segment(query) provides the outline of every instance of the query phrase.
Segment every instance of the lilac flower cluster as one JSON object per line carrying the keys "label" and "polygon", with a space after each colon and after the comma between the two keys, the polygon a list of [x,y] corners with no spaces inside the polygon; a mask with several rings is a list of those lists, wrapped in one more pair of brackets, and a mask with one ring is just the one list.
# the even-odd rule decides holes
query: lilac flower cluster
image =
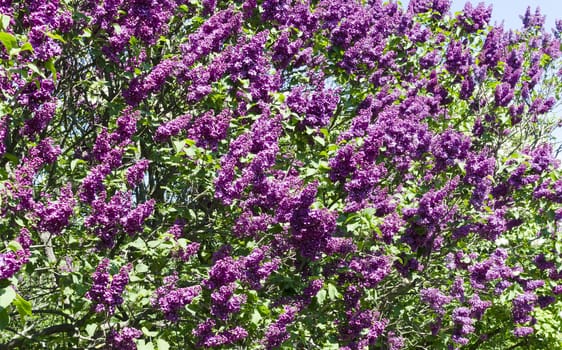
{"label": "lilac flower cluster", "polygon": [[[228,152],[221,160],[221,169],[215,181],[215,197],[227,204],[233,200],[240,197],[245,188],[253,182],[262,178],[264,172],[274,164],[278,149],[278,139],[281,133],[280,122],[278,118],[272,118],[267,115],[263,115],[253,124],[250,132],[239,136],[230,144],[230,148]],[[248,163],[241,161],[249,154],[254,154],[253,159]],[[237,167],[242,173],[241,177],[235,180],[235,177]]]}
{"label": "lilac flower cluster", "polygon": [[452,298],[444,294],[436,288],[427,288],[421,290],[420,295],[422,301],[430,306],[432,310],[436,312],[439,315],[444,315],[445,311],[444,307],[451,302]]}
{"label": "lilac flower cluster", "polygon": [[289,334],[286,328],[294,321],[298,308],[293,306],[285,306],[283,314],[280,315],[276,321],[269,325],[262,342],[267,350],[275,349],[281,346],[285,341],[289,339]]}
{"label": "lilac flower cluster", "polygon": [[295,87],[288,96],[286,102],[291,111],[299,115],[304,117],[300,125],[304,127],[318,128],[326,126],[329,122],[339,101],[338,91],[331,89],[326,89],[309,92],[305,92],[304,87]]}
{"label": "lilac flower cluster", "polygon": [[187,129],[191,120],[191,115],[183,115],[159,126],[156,131],[154,135],[153,139],[158,142],[164,142],[169,141],[170,137],[178,135],[182,131]]}
{"label": "lilac flower cluster", "polygon": [[30,247],[32,243],[30,232],[25,228],[20,229],[20,234],[16,241],[21,245],[21,249],[15,251],[9,251],[5,253],[0,253],[0,280],[10,278],[16,274],[21,268],[24,265],[29,261],[29,257],[31,256]]}
{"label": "lilac flower cluster", "polygon": [[129,107],[126,107],[116,121],[117,127],[111,134],[104,128],[97,137],[92,150],[92,155],[100,164],[93,167],[84,179],[80,187],[79,196],[80,200],[91,205],[96,198],[105,188],[103,181],[110,173],[113,170],[120,166],[122,162],[122,158],[125,151],[125,147],[131,142],[131,138],[137,130],[136,124],[140,114]]}
{"label": "lilac flower cluster", "polygon": [[387,256],[372,256],[364,258],[352,260],[349,264],[349,268],[360,276],[361,285],[367,288],[375,288],[391,271],[391,258]]}
{"label": "lilac flower cluster", "polygon": [[[60,154],[61,151],[59,146],[53,144],[53,142],[50,138],[46,138],[39,142],[37,146],[33,147],[29,150],[28,155],[24,156],[14,173],[13,181],[7,183],[7,190],[12,196],[18,200],[18,203],[14,209],[17,211],[22,210],[37,210],[41,211],[42,206],[37,204],[34,198],[34,182],[36,177],[40,170],[44,165],[54,163]],[[71,198],[66,198],[67,201],[71,201]]]}
{"label": "lilac flower cluster", "polygon": [[488,24],[491,18],[492,10],[492,5],[487,6],[483,3],[479,3],[475,8],[472,4],[473,3],[467,2],[464,7],[462,13],[457,16],[457,20],[461,23],[461,25],[468,33],[472,33],[485,28]]}
{"label": "lilac flower cluster", "polygon": [[[341,348],[343,349],[354,350],[363,349],[374,343],[383,333],[388,323],[388,320],[381,318],[378,312],[371,310],[360,310],[356,311],[347,311],[345,323],[342,322],[340,329],[340,337],[348,345]],[[365,335],[364,330],[368,330]]]}
{"label": "lilac flower cluster", "polygon": [[38,231],[47,232],[54,235],[59,235],[62,231],[69,223],[69,219],[73,212],[74,207],[76,203],[70,184],[65,187],[61,188],[61,192],[58,201],[49,200],[47,204],[37,203],[35,207],[35,213],[39,221],[37,227]]}
{"label": "lilac flower cluster", "polygon": [[151,300],[152,305],[162,311],[166,319],[173,322],[179,322],[179,312],[192,302],[201,292],[201,287],[197,285],[188,287],[177,288],[176,284],[178,280],[178,276],[175,274],[164,278],[164,285],[158,288]]}
{"label": "lilac flower cluster", "polygon": [[106,343],[111,349],[118,350],[136,350],[137,346],[134,340],[140,338],[143,333],[139,330],[135,328],[129,327],[125,327],[119,332],[114,329],[111,329],[107,337]]}
{"label": "lilac flower cluster", "polygon": [[175,256],[176,256],[181,260],[186,263],[191,257],[196,255],[200,248],[200,243],[194,242],[193,242],[189,244],[184,248],[180,248],[175,252]]}
{"label": "lilac flower cluster", "polygon": [[453,334],[452,339],[456,344],[466,345],[469,341],[469,339],[465,337],[475,331],[474,324],[475,320],[470,317],[470,309],[466,307],[458,307],[453,311],[452,315],[452,319],[455,325],[455,330]]}
{"label": "lilac flower cluster", "polygon": [[211,315],[212,315],[221,320],[227,320],[230,314],[234,314],[240,311],[241,307],[246,301],[246,295],[243,294],[239,295],[233,295],[236,288],[236,283],[230,283],[230,284],[222,286],[211,293]]}
{"label": "lilac flower cluster", "polygon": [[197,142],[197,146],[209,149],[216,151],[219,142],[225,138],[226,138],[232,114],[230,110],[225,109],[216,115],[211,111],[206,113],[195,120],[192,127],[190,128],[188,133],[189,137]]}
{"label": "lilac flower cluster", "polygon": [[153,3],[140,0],[127,1],[119,0],[105,1],[103,4],[91,3],[87,12],[92,18],[90,25],[94,26],[98,26],[107,33],[109,44],[103,48],[104,53],[114,60],[117,60],[117,54],[127,48],[131,37],[137,38],[143,42],[150,45],[155,43],[159,36],[167,32],[167,24],[174,11],[178,4],[176,0],[166,0]]}
{"label": "lilac flower cluster", "polygon": [[244,339],[248,336],[247,330],[239,326],[216,333],[213,330],[216,324],[215,320],[209,319],[199,324],[192,332],[195,336],[199,338],[198,347],[218,347],[222,345],[227,345],[232,344]]}
{"label": "lilac flower cluster", "polygon": [[498,248],[489,258],[481,262],[476,263],[468,267],[468,271],[470,272],[470,282],[472,287],[476,289],[485,289],[487,283],[495,280],[500,279],[500,283],[504,280],[512,278],[515,274],[517,268],[511,268],[505,265],[508,256],[507,251]]}
{"label": "lilac flower cluster", "polygon": [[116,275],[110,276],[108,271],[110,262],[109,258],[104,258],[98,266],[92,276],[93,283],[92,286],[85,296],[88,299],[92,301],[94,310],[99,313],[102,312],[106,312],[110,315],[114,313],[116,307],[123,303],[123,299],[122,295],[129,281],[129,274],[133,268],[131,264],[122,267]]}
{"label": "lilac flower cluster", "polygon": [[101,192],[100,196],[91,203],[92,209],[91,213],[85,220],[85,226],[92,229],[101,240],[102,245],[106,247],[112,247],[114,243],[114,239],[118,234],[121,228],[130,235],[140,232],[145,221],[154,211],[155,200],[153,199],[139,205],[133,210],[131,200],[131,193],[117,192],[106,203],[106,192]]}
{"label": "lilac flower cluster", "polygon": [[147,170],[149,166],[149,161],[146,159],[142,159],[137,162],[132,166],[128,169],[126,174],[127,182],[130,187],[134,187],[140,183],[144,179],[144,174]]}

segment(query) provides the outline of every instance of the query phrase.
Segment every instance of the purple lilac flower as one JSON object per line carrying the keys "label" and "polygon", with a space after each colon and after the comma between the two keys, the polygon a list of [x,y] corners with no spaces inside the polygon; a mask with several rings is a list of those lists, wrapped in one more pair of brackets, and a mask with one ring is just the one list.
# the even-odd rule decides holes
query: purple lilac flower
{"label": "purple lilac flower", "polygon": [[391,259],[387,256],[373,256],[365,258],[354,258],[349,264],[349,268],[357,273],[363,285],[368,288],[373,288],[383,280],[391,271]]}
{"label": "purple lilac flower", "polygon": [[530,315],[537,301],[537,295],[530,292],[526,292],[518,296],[513,299],[512,304],[513,305],[512,312],[513,319],[514,323],[519,324],[523,324],[531,321],[533,319]]}
{"label": "purple lilac flower", "polygon": [[158,127],[154,135],[153,139],[157,142],[165,142],[169,140],[171,136],[176,136],[182,131],[187,129],[191,120],[191,115],[183,115],[169,122],[163,124]]}
{"label": "purple lilac flower", "polygon": [[225,109],[215,116],[213,112],[210,111],[201,116],[194,121],[192,126],[188,132],[189,138],[196,140],[198,146],[216,151],[219,142],[225,138],[226,138],[232,114],[231,110]]}
{"label": "purple lilac flower", "polygon": [[533,173],[537,174],[541,174],[547,170],[554,167],[554,168],[558,167],[559,162],[556,158],[553,153],[552,146],[550,143],[545,143],[540,145],[539,145],[532,150],[527,152],[531,158],[530,164],[532,169]]}
{"label": "purple lilac flower", "polygon": [[464,301],[465,297],[464,283],[464,279],[460,277],[457,277],[453,283],[451,287],[450,293],[451,297],[452,297],[462,302]]}
{"label": "purple lilac flower", "polygon": [[496,87],[495,94],[495,101],[496,105],[505,107],[510,103],[514,96],[514,93],[509,83],[502,83]]}
{"label": "purple lilac flower", "polygon": [[331,89],[324,89],[320,91],[308,93],[301,87],[295,87],[288,96],[286,102],[291,111],[299,115],[304,117],[301,126],[306,127],[318,128],[326,126],[328,124],[339,101],[339,96],[338,91]]}
{"label": "purple lilac flower", "polygon": [[537,255],[533,261],[538,268],[542,270],[550,270],[554,268],[555,267],[555,263],[546,259],[546,256],[542,253],[538,255]]}
{"label": "purple lilac flower", "polygon": [[521,17],[523,24],[524,28],[528,28],[537,27],[542,28],[545,22],[545,16],[541,15],[540,8],[541,7],[537,7],[534,14],[531,13],[531,9],[529,5],[526,10],[525,15]]}
{"label": "purple lilac flower", "polygon": [[443,315],[445,312],[444,306],[450,303],[452,299],[451,297],[447,296],[437,289],[435,288],[427,288],[420,291],[421,301],[427,304],[439,315]]}
{"label": "purple lilac flower", "polygon": [[201,344],[206,347],[215,347],[232,344],[244,339],[248,336],[248,333],[243,327],[238,326],[213,335],[209,336],[202,341]]}
{"label": "purple lilac flower", "polygon": [[301,300],[302,306],[306,306],[310,304],[312,300],[318,293],[321,289],[324,284],[324,280],[322,279],[314,279],[309,283],[307,287],[303,289]]}
{"label": "purple lilac flower", "polygon": [[200,248],[200,243],[194,242],[193,242],[189,244],[183,249],[181,248],[174,253],[178,258],[184,262],[187,262],[191,257],[196,255]]}
{"label": "purple lilac flower", "polygon": [[89,203],[91,204],[96,198],[96,195],[103,192],[105,188],[103,184],[103,181],[107,175],[111,172],[111,168],[105,164],[100,164],[93,168],[89,172],[82,182],[79,192],[79,197],[82,202]]}
{"label": "purple lilac flower", "polygon": [[517,337],[525,337],[533,333],[534,331],[535,330],[531,327],[516,327],[513,332],[514,336]]}
{"label": "purple lilac flower", "polygon": [[0,156],[3,156],[6,151],[6,145],[5,143],[6,137],[9,133],[10,117],[8,116],[3,116],[0,120]]}
{"label": "purple lilac flower", "polygon": [[209,289],[216,289],[222,286],[227,285],[235,281],[241,277],[240,264],[229,256],[225,256],[225,257],[217,260],[212,267],[209,272],[209,278],[203,281],[202,284],[205,287]]}
{"label": "purple lilac flower", "polygon": [[495,166],[495,159],[492,157],[488,157],[487,151],[483,151],[479,153],[471,153],[468,157],[466,163],[466,174],[464,180],[466,182],[473,185],[477,185],[483,179],[494,174]]}
{"label": "purple lilac flower", "polygon": [[457,41],[453,41],[449,43],[446,53],[446,58],[445,67],[450,73],[455,74],[460,76],[464,76],[468,75],[472,61],[472,57],[469,51],[465,48],[461,42]]}
{"label": "purple lilac flower", "polygon": [[50,164],[54,163],[57,159],[61,152],[60,146],[54,144],[52,139],[48,138],[45,138],[38,143],[38,145],[29,150],[29,154],[31,157],[38,158],[44,161],[45,163]]}
{"label": "purple lilac flower", "polygon": [[13,251],[9,251],[5,253],[0,253],[0,280],[10,278],[16,274],[21,268],[21,267],[27,263],[31,254],[29,249],[32,243],[29,231],[25,228],[20,229],[20,234],[16,240],[19,242],[22,248],[14,252]]}
{"label": "purple lilac flower", "polygon": [[130,187],[134,187],[140,183],[143,179],[145,173],[149,166],[149,161],[146,159],[142,159],[137,162],[131,167],[127,171],[126,175],[127,181]]}
{"label": "purple lilac flower", "polygon": [[140,77],[134,77],[129,83],[129,87],[122,93],[127,103],[132,106],[136,106],[151,94],[161,89],[167,78],[173,75],[175,70],[179,64],[175,59],[165,59],[152,68],[152,70],[147,74]]}
{"label": "purple lilac flower", "polygon": [[387,175],[387,170],[384,165],[373,165],[371,166],[363,166],[360,168],[355,170],[351,178],[344,186],[347,193],[345,212],[349,212],[358,211],[368,205],[369,199],[373,199],[373,193],[376,188],[376,185]]}
{"label": "purple lilac flower", "polygon": [[267,350],[275,349],[282,345],[282,343],[289,339],[289,334],[287,330],[287,326],[293,322],[295,317],[298,310],[296,307],[290,306],[284,306],[284,313],[280,315],[276,321],[269,325],[262,342]]}
{"label": "purple lilac flower", "polygon": [[480,299],[479,295],[478,294],[474,294],[474,295],[470,300],[469,302],[470,306],[470,313],[471,317],[475,319],[480,320],[484,314],[486,310],[492,306],[492,302]]}
{"label": "purple lilac flower", "polygon": [[491,17],[492,11],[492,5],[487,6],[483,3],[480,3],[474,8],[471,2],[467,2],[464,7],[463,11],[457,18],[463,28],[469,33],[473,33],[486,27]]}
{"label": "purple lilac flower", "polygon": [[503,26],[496,26],[490,30],[487,35],[485,42],[479,57],[480,63],[479,61],[480,66],[495,67],[498,63],[502,57],[506,43]]}
{"label": "purple lilac flower", "polygon": [[184,307],[192,302],[194,298],[198,296],[201,292],[201,287],[197,285],[183,288],[177,288],[176,285],[179,277],[175,274],[164,278],[164,285],[158,288],[151,300],[152,305],[162,311],[166,319],[176,323],[179,319],[179,312],[184,309]]}
{"label": "purple lilac flower", "polygon": [[234,295],[235,287],[237,286],[233,283],[226,285],[222,286],[211,293],[211,314],[219,319],[223,320],[227,320],[230,315],[236,313],[240,311],[241,307],[246,301],[246,295]]}
{"label": "purple lilac flower", "polygon": [[261,281],[267,279],[272,273],[278,269],[281,260],[277,258],[272,259],[271,261],[265,262],[266,254],[269,250],[269,246],[265,246],[254,249],[248,256],[241,258],[239,262],[243,273],[242,280],[249,284],[252,289],[260,289],[262,286]]}
{"label": "purple lilac flower", "polygon": [[468,270],[470,273],[470,281],[473,288],[478,289],[485,289],[486,283],[500,278],[504,279],[513,277],[514,273],[513,269],[505,265],[505,262],[507,258],[507,251],[498,248],[489,258],[482,262],[477,263],[469,267]]}
{"label": "purple lilac flower", "polygon": [[391,350],[400,350],[404,348],[405,344],[405,338],[401,336],[396,335],[396,333],[392,331],[388,332],[388,349]]}
{"label": "purple lilac flower", "polygon": [[113,329],[111,329],[107,337],[106,343],[111,349],[116,350],[136,350],[137,348],[136,344],[133,339],[137,339],[141,337],[143,333],[139,330],[131,327],[125,327],[119,332]]}
{"label": "purple lilac flower", "polygon": [[437,12],[442,15],[447,13],[450,7],[451,1],[449,0],[414,0],[409,3],[408,11],[415,14],[422,13],[432,10]]}
{"label": "purple lilac flower", "polygon": [[[380,314],[378,312],[371,310],[360,310],[356,311],[346,311],[346,323],[342,322],[340,326],[340,337],[345,341],[350,343],[351,347],[360,349],[365,348],[370,344],[373,344],[382,334],[388,323],[388,320],[380,318]],[[367,334],[363,335],[365,330],[367,330]]]}
{"label": "purple lilac flower", "polygon": [[122,295],[129,280],[129,274],[132,269],[132,265],[128,264],[120,269],[119,273],[111,277],[108,271],[110,261],[105,257],[100,263],[92,276],[93,283],[92,286],[85,296],[88,299],[92,301],[94,310],[97,312],[106,312],[109,314],[113,314],[115,310],[115,307],[121,305],[123,301]]}
{"label": "purple lilac flower", "polygon": [[454,164],[455,160],[464,160],[468,155],[471,144],[470,137],[465,135],[462,133],[451,130],[448,130],[435,136],[434,135],[430,148],[431,153],[434,155],[436,163],[436,171],[443,171],[445,168]]}
{"label": "purple lilac flower", "polygon": [[35,212],[39,220],[37,227],[39,231],[48,232],[54,235],[59,235],[62,231],[69,223],[69,219],[73,212],[76,202],[73,195],[70,184],[69,184],[61,189],[59,199],[55,201],[50,200],[46,205],[42,204],[36,204]]}
{"label": "purple lilac flower", "polygon": [[466,345],[469,340],[465,337],[475,331],[474,324],[475,320],[470,317],[470,309],[466,307],[459,307],[453,310],[452,319],[455,325],[455,330],[453,333],[452,340],[456,343],[463,345]]}
{"label": "purple lilac flower", "polygon": [[56,103],[46,103],[36,107],[32,107],[33,113],[32,118],[25,121],[24,129],[22,127],[20,134],[32,137],[36,134],[39,134],[45,130],[53,117],[55,113],[56,107]]}
{"label": "purple lilac flower", "polygon": [[130,213],[131,209],[131,199],[129,193],[119,192],[115,193],[111,198],[107,204],[106,201],[106,193],[102,192],[99,197],[91,202],[92,210],[90,216],[87,217],[85,221],[85,226],[94,229],[94,233],[101,239],[102,243],[105,247],[112,247],[114,242],[114,237],[119,233],[119,223],[120,219]]}
{"label": "purple lilac flower", "polygon": [[537,300],[537,304],[542,308],[545,308],[552,304],[556,302],[556,298],[553,296],[547,295],[549,296],[539,296]]}
{"label": "purple lilac flower", "polygon": [[155,201],[156,200],[152,199],[148,201],[139,205],[134,209],[128,213],[125,217],[122,217],[120,222],[126,232],[130,235],[140,232],[142,230],[142,226],[147,218],[152,214],[154,210]]}
{"label": "purple lilac flower", "polygon": [[545,284],[544,280],[523,280],[525,281],[521,281],[521,283],[525,292],[530,292],[535,290],[539,288],[544,286]]}
{"label": "purple lilac flower", "polygon": [[240,13],[236,13],[231,7],[214,14],[197,29],[197,31],[189,35],[187,42],[180,47],[183,54],[183,59],[185,66],[190,67],[199,58],[205,56],[214,51],[219,51],[223,43],[230,36],[237,33],[240,29],[242,21]]}

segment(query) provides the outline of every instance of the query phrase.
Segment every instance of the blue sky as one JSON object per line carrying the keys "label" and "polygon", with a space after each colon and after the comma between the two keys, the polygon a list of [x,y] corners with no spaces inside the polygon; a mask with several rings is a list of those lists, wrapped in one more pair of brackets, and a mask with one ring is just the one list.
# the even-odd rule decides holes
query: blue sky
{"label": "blue sky", "polygon": [[[533,14],[537,7],[540,7],[542,14],[546,16],[546,21],[545,26],[550,33],[550,28],[554,28],[556,19],[562,19],[562,1],[557,0],[487,0],[472,1],[473,5],[482,2],[488,4],[492,4],[493,7],[491,24],[498,23],[504,23],[505,28],[512,29],[521,27],[522,22],[519,16],[523,16],[529,5]],[[465,0],[453,0],[451,8],[452,11],[458,11],[463,9],[466,2]],[[557,142],[562,142],[562,128],[557,128],[553,134]],[[562,108],[557,108],[554,113],[562,113]]]}
{"label": "blue sky", "polygon": [[[522,24],[520,17],[524,15],[526,10],[530,5],[533,14],[537,7],[540,7],[542,14],[546,16],[546,21],[545,26],[550,33],[550,28],[554,27],[556,19],[562,19],[562,0],[477,0],[471,1],[473,5],[483,2],[493,7],[491,24],[498,24],[503,22],[506,29],[511,29],[520,28]],[[462,10],[467,0],[452,0],[451,11],[453,12]],[[557,143],[562,143],[562,128],[558,128],[553,133]],[[406,8],[410,0],[401,0]],[[562,114],[562,108],[558,108],[554,113]]]}
{"label": "blue sky", "polygon": [[[506,28],[514,29],[520,27],[522,22],[519,16],[523,16],[528,6],[530,6],[533,13],[537,7],[540,7],[542,15],[546,15],[546,27],[550,28],[554,27],[555,18],[562,19],[562,1],[558,0],[476,0],[471,2],[475,5],[481,2],[493,6],[492,19],[491,24],[503,22]],[[462,10],[467,0],[452,0],[451,10],[454,12]],[[410,0],[401,0],[406,8]]]}
{"label": "blue sky", "polygon": [[[492,24],[495,22],[500,23],[503,21],[506,28],[517,28],[521,26],[521,20],[519,16],[522,16],[525,12],[528,6],[530,6],[533,13],[537,7],[540,7],[542,15],[546,15],[546,27],[550,28],[554,27],[554,22],[557,16],[562,20],[562,1],[558,0],[483,0],[477,1],[470,1],[474,4],[481,2],[488,4],[492,4],[493,8],[492,17]],[[453,0],[452,5],[452,11],[458,11],[462,9],[467,1],[463,0]]]}

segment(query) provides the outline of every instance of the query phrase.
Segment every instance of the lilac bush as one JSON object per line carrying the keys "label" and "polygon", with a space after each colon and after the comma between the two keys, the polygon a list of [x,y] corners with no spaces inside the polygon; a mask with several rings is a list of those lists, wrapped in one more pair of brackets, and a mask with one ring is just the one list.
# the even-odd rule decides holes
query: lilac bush
{"label": "lilac bush", "polygon": [[0,2],[0,232],[0,349],[207,349],[549,349],[562,348],[559,326],[562,309],[562,174],[551,132],[562,123],[557,114],[562,92],[562,21],[553,29],[545,28],[545,15],[529,7],[516,31],[491,23],[492,6],[467,3],[462,11],[451,13],[449,0],[411,0],[406,8],[396,1],[319,0],[315,1],[259,0],[219,1],[23,0]]}

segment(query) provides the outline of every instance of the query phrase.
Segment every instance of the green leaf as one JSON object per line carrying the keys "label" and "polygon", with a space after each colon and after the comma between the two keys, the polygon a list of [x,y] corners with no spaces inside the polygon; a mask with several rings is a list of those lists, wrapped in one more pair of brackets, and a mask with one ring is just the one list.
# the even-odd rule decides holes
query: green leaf
{"label": "green leaf", "polygon": [[53,59],[51,59],[46,62],[45,63],[45,67],[50,70],[53,76],[53,79],[56,83],[57,75],[56,69],[54,65]]}
{"label": "green leaf", "polygon": [[92,324],[88,324],[85,328],[86,331],[89,337],[93,337],[98,326],[97,324],[93,323]]}
{"label": "green leaf", "polygon": [[75,171],[74,170],[78,164],[79,163],[83,163],[85,162],[81,159],[73,159],[70,164],[70,167],[71,171]]}
{"label": "green leaf", "polygon": [[4,308],[4,309],[8,307],[16,297],[16,294],[14,290],[11,286],[2,289],[0,289],[0,307]]}
{"label": "green leaf", "polygon": [[138,273],[144,273],[148,271],[149,269],[149,268],[146,264],[142,263],[140,263],[135,266],[135,271]]}
{"label": "green leaf", "polygon": [[44,78],[45,78],[45,76],[41,70],[34,64],[32,63],[28,63],[27,66],[35,73]]}
{"label": "green leaf", "polygon": [[326,142],[325,144],[325,139],[323,137],[319,136],[314,136],[313,138],[316,142],[322,146],[325,146]]}
{"label": "green leaf", "polygon": [[4,329],[9,323],[9,315],[5,309],[0,308],[0,330]]}
{"label": "green leaf", "polygon": [[11,34],[6,32],[0,32],[0,40],[5,47],[8,52],[13,48],[17,46],[17,41],[15,37]]}
{"label": "green leaf", "polygon": [[3,14],[0,16],[1,20],[1,25],[2,25],[1,29],[3,30],[7,29],[9,25],[11,20],[10,16],[8,16]]}
{"label": "green leaf", "polygon": [[26,300],[18,294],[17,293],[15,300],[14,299],[13,303],[15,306],[23,321],[24,320],[26,316],[31,316],[32,314],[32,307],[31,303]]}
{"label": "green leaf", "polygon": [[262,319],[262,317],[259,311],[258,310],[254,310],[251,316],[251,322],[257,326]]}
{"label": "green leaf", "polygon": [[137,349],[140,350],[154,350],[154,345],[150,342],[146,343],[143,339],[137,341]]}
{"label": "green leaf", "polygon": [[32,45],[28,42],[27,42],[23,44],[20,49],[22,51],[34,51]]}
{"label": "green leaf", "polygon": [[169,350],[170,348],[170,346],[168,342],[163,339],[160,338],[156,340],[156,345],[158,350]]}
{"label": "green leaf", "polygon": [[328,295],[331,301],[332,300],[340,299],[341,295],[338,291],[336,286],[330,283],[328,285]]}
{"label": "green leaf", "polygon": [[323,289],[319,291],[316,296],[318,304],[322,306],[325,300],[327,295],[327,291],[324,289]]}
{"label": "green leaf", "polygon": [[[23,249],[20,243],[16,241],[10,241],[8,244],[7,248],[14,252],[15,252],[19,251]],[[22,226],[24,225],[19,225]]]}
{"label": "green leaf", "polygon": [[138,249],[141,250],[141,251],[146,249],[147,247],[145,242],[139,237],[134,241],[129,244],[130,246]]}
{"label": "green leaf", "polygon": [[154,337],[159,333],[156,331],[151,331],[146,328],[147,327],[142,327],[141,329],[143,333],[144,334],[149,337]]}
{"label": "green leaf", "polygon": [[61,35],[50,32],[47,32],[46,35],[51,38],[55,40],[57,40],[63,43],[67,43]]}
{"label": "green leaf", "polygon": [[172,143],[176,154],[182,151],[185,145],[185,141],[183,140],[174,140]]}

